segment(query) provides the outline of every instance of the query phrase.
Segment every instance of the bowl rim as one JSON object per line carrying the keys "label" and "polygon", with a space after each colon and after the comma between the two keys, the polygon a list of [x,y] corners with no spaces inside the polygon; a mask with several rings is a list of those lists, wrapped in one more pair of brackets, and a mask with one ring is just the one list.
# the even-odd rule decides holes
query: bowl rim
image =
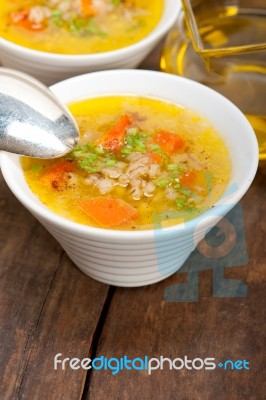
{"label": "bowl rim", "polygon": [[18,52],[25,57],[37,57],[41,60],[47,60],[49,57],[49,61],[78,62],[76,63],[87,61],[98,62],[125,57],[133,52],[137,53],[142,48],[151,44],[162,37],[175,23],[181,9],[181,1],[179,0],[166,20],[162,23],[165,11],[166,2],[170,5],[174,5],[173,0],[163,0],[163,13],[157,24],[149,34],[137,42],[119,49],[104,52],[88,54],[64,54],[47,52],[33,49],[17,44],[0,36],[0,45],[13,51]]}
{"label": "bowl rim", "polygon": [[[243,121],[250,135],[254,157],[249,167],[247,178],[237,190],[227,196],[226,199],[221,198],[209,209],[197,217],[185,222],[161,229],[162,228],[135,231],[123,230],[117,230],[94,227],[77,223],[57,214],[44,205],[32,199],[20,186],[19,182],[14,175],[9,173],[8,165],[11,165],[14,161],[18,161],[20,156],[4,152],[0,152],[0,164],[5,181],[11,190],[23,205],[35,215],[57,227],[62,229],[67,232],[74,232],[82,237],[89,236],[93,236],[104,241],[111,238],[125,242],[129,240],[133,243],[140,240],[152,240],[157,232],[162,231],[168,239],[178,232],[184,232],[184,225],[187,232],[195,228],[199,223],[203,221],[202,227],[206,227],[211,224],[206,222],[210,218],[216,223],[239,202],[250,186],[255,176],[257,170],[259,158],[259,152],[258,143],[253,129],[243,113],[229,100],[214,90],[207,87],[195,81],[182,77],[156,71],[127,69],[120,70],[101,71],[79,75],[62,81],[55,84],[50,87],[52,91],[58,87],[69,85],[69,83],[76,85],[78,81],[88,78],[92,79],[96,76],[107,75],[111,78],[121,74],[138,75],[152,75],[158,79],[171,79],[174,81],[180,81],[188,85],[199,87],[206,92],[212,93],[213,96],[228,104]],[[215,213],[216,209],[222,206],[224,211],[217,217]],[[34,192],[33,194],[38,199]]]}

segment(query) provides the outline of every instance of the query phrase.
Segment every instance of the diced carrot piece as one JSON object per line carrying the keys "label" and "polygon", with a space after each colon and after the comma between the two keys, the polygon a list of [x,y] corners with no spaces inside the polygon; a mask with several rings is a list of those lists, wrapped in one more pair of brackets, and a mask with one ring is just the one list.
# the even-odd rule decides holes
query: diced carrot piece
{"label": "diced carrot piece", "polygon": [[65,178],[66,174],[74,171],[74,165],[72,161],[70,160],[64,160],[57,163],[50,168],[41,175],[40,180],[45,186],[50,186],[55,189],[59,189],[62,184]]}
{"label": "diced carrot piece", "polygon": [[25,9],[26,10],[22,10],[15,12],[10,13],[9,18],[10,22],[18,26],[31,31],[38,31],[42,30],[46,28],[46,26],[44,22],[40,23],[35,23],[29,20],[29,10]]}
{"label": "diced carrot piece", "polygon": [[27,19],[28,20],[25,20],[21,21],[18,25],[23,28],[30,31],[40,31],[45,29],[46,27],[46,25],[42,23],[33,23]]}
{"label": "diced carrot piece", "polygon": [[92,0],[81,0],[82,14],[85,17],[89,17],[93,16],[97,14],[95,7],[93,7]]}
{"label": "diced carrot piece", "polygon": [[159,154],[155,153],[151,153],[153,152],[149,153],[150,162],[154,164],[159,164],[161,162],[162,158]]}
{"label": "diced carrot piece", "polygon": [[177,134],[162,130],[162,131],[158,132],[155,137],[155,141],[163,150],[167,155],[171,155],[179,151],[184,148],[185,143],[184,139]]}
{"label": "diced carrot piece", "polygon": [[102,147],[108,150],[116,152],[120,150],[123,146],[127,127],[131,124],[131,118],[127,115],[122,115],[114,127],[112,128],[100,139],[100,143]]}
{"label": "diced carrot piece", "polygon": [[194,192],[194,191],[203,196],[207,196],[208,192],[208,185],[206,173],[203,171],[199,171],[192,169],[185,173],[180,177],[180,181],[181,185],[187,188],[188,188]]}
{"label": "diced carrot piece", "polygon": [[180,181],[181,185],[190,189],[193,189],[193,187],[196,183],[197,179],[197,173],[193,168],[185,173],[180,177]]}
{"label": "diced carrot piece", "polygon": [[104,227],[111,227],[119,225],[133,220],[138,218],[138,212],[133,206],[129,205],[124,201],[120,199],[109,197],[96,197],[92,198],[79,200],[77,202],[78,207],[86,214],[96,222],[100,225]]}
{"label": "diced carrot piece", "polygon": [[15,11],[17,12],[12,12],[9,14],[9,18],[10,22],[16,24],[24,20],[28,19],[29,11],[29,10],[24,9],[26,10]]}

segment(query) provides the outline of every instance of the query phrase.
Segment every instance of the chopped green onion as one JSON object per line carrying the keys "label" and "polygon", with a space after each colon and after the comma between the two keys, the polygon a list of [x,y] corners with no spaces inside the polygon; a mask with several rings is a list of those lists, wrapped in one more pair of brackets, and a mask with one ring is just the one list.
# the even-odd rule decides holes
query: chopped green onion
{"label": "chopped green onion", "polygon": [[173,183],[175,183],[178,178],[180,174],[179,175],[179,171],[174,171],[171,173],[171,177],[173,178]]}
{"label": "chopped green onion", "polygon": [[183,194],[184,196],[192,198],[196,201],[200,201],[200,197],[195,193],[191,190],[187,188],[179,188],[179,192]]}
{"label": "chopped green onion", "polygon": [[140,151],[138,152],[142,152],[146,150],[146,146],[140,139],[135,146],[135,150]]}
{"label": "chopped green onion", "polygon": [[140,132],[138,128],[137,127],[127,128],[126,143],[126,144],[132,148],[132,151],[143,152],[147,149],[146,148],[145,140],[148,136],[148,133],[146,132]]}
{"label": "chopped green onion", "polygon": [[53,9],[55,10],[51,10],[51,16],[54,17],[58,17],[62,16],[62,10],[58,9]]}
{"label": "chopped green onion", "polygon": [[185,206],[186,202],[187,201],[183,198],[179,198],[175,200],[175,203],[178,209],[183,208]]}
{"label": "chopped green onion", "polygon": [[80,158],[84,157],[84,150],[83,152],[80,148],[80,150],[73,150],[72,154],[75,156],[73,157]]}
{"label": "chopped green onion", "polygon": [[167,186],[169,183],[169,181],[167,179],[163,178],[161,179],[156,182],[156,186],[159,188],[163,188]]}
{"label": "chopped green onion", "polygon": [[177,190],[180,188],[180,183],[178,182],[176,182],[173,186],[174,189]]}
{"label": "chopped green onion", "polygon": [[169,164],[167,168],[169,172],[171,172],[178,171],[179,167],[179,165],[177,164]]}
{"label": "chopped green onion", "polygon": [[182,171],[186,170],[186,166],[184,164],[178,163],[176,164],[169,164],[168,167],[168,171],[173,172],[184,172]]}
{"label": "chopped green onion", "polygon": [[126,146],[122,148],[120,152],[122,155],[128,155],[132,153],[132,148],[127,146]]}
{"label": "chopped green onion", "polygon": [[131,135],[134,136],[138,134],[139,132],[138,128],[134,127],[130,127],[132,128],[128,128],[127,131],[127,135]]}
{"label": "chopped green onion", "polygon": [[186,188],[180,188],[179,191],[184,195],[188,197],[192,197],[193,195],[193,193],[190,189]]}
{"label": "chopped green onion", "polygon": [[149,144],[149,149],[153,151],[153,152],[158,154],[162,154],[162,150],[160,146],[156,144],[151,144],[150,146]]}
{"label": "chopped green onion", "polygon": [[89,151],[90,153],[94,153],[95,151],[95,146],[90,143],[87,143],[85,146],[88,152]]}
{"label": "chopped green onion", "polygon": [[187,165],[181,163],[177,165],[179,165],[179,171],[182,172],[186,171],[188,169]]}
{"label": "chopped green onion", "polygon": [[95,167],[91,167],[87,166],[89,167],[84,168],[87,172],[91,173],[95,173],[99,172],[99,168]]}
{"label": "chopped green onion", "polygon": [[126,143],[131,146],[135,145],[134,144],[134,140],[131,136],[127,136],[129,137],[126,137]]}
{"label": "chopped green onion", "polygon": [[145,138],[149,137],[149,133],[147,132],[141,132],[140,137],[145,139]]}
{"label": "chopped green onion", "polygon": [[94,163],[98,160],[98,156],[97,155],[92,153],[88,153],[86,156],[86,158],[82,160],[79,164],[82,169],[87,169],[88,166]]}
{"label": "chopped green onion", "polygon": [[86,18],[79,17],[75,19],[74,18],[73,22],[78,30],[80,31],[81,30],[85,30],[83,29],[87,28],[88,24],[88,19]]}
{"label": "chopped green onion", "polygon": [[152,144],[149,146],[151,150],[156,151],[157,150],[161,150],[161,147],[158,145],[156,144]]}
{"label": "chopped green onion", "polygon": [[116,160],[112,159],[108,159],[110,160],[106,160],[105,165],[106,167],[110,167],[115,165],[116,164]]}
{"label": "chopped green onion", "polygon": [[88,153],[88,155],[86,157],[85,161],[89,162],[87,163],[92,163],[98,160],[98,155],[93,153]]}
{"label": "chopped green onion", "polygon": [[102,147],[101,146],[97,146],[95,149],[96,154],[100,155],[104,155],[105,153],[105,149]]}
{"label": "chopped green onion", "polygon": [[62,27],[64,23],[63,24],[63,19],[62,21],[61,17],[57,16],[59,17],[55,16],[57,17],[52,17],[51,20],[52,24],[58,27]]}
{"label": "chopped green onion", "polygon": [[73,21],[69,24],[69,28],[71,32],[77,32],[78,31],[78,27],[76,26],[75,21]]}
{"label": "chopped green onion", "polygon": [[84,29],[84,33],[87,33],[92,35],[105,36],[108,34],[102,30],[101,27],[98,26],[93,18],[90,18],[89,22],[85,30]]}

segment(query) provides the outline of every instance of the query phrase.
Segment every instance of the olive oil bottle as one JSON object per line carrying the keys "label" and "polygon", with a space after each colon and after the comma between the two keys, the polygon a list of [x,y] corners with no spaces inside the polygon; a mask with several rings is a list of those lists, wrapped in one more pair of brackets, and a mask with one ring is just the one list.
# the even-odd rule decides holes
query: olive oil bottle
{"label": "olive oil bottle", "polygon": [[218,1],[195,0],[196,5],[193,9],[196,24],[202,47],[198,48],[194,39],[190,21],[186,19],[183,12],[180,13],[177,23],[167,37],[161,58],[161,67],[163,71],[183,76],[200,82],[218,91],[235,103],[248,118],[256,133],[260,150],[260,159],[266,159],[266,8],[256,6],[256,1],[261,4],[265,1],[258,0]]}

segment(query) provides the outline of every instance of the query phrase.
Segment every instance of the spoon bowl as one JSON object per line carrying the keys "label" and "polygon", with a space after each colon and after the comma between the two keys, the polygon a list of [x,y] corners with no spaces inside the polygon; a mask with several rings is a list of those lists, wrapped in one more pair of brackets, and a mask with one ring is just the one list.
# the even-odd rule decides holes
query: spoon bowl
{"label": "spoon bowl", "polygon": [[41,158],[54,158],[59,157],[69,152],[78,143],[79,137],[79,129],[73,117],[66,107],[61,103],[45,85],[30,76],[12,69],[0,68],[0,150],[26,156]]}

